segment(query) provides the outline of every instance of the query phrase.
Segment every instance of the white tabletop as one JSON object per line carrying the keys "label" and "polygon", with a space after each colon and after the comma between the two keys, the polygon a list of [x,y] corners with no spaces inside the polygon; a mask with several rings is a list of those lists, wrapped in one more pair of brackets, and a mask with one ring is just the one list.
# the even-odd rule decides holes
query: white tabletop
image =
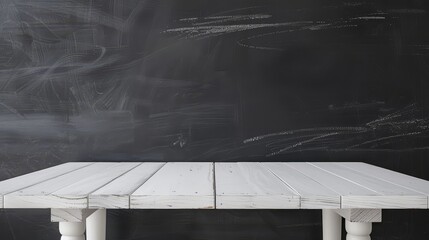
{"label": "white tabletop", "polygon": [[238,163],[188,162],[172,162],[166,163],[144,162],[74,162],[60,165],[0,182],[0,208],[73,208],[77,209],[90,208],[141,209],[335,209],[354,208],[377,209],[403,209],[407,208],[428,209],[429,181],[427,181],[364,163],[347,163],[321,162],[317,163],[279,162],[242,162]]}

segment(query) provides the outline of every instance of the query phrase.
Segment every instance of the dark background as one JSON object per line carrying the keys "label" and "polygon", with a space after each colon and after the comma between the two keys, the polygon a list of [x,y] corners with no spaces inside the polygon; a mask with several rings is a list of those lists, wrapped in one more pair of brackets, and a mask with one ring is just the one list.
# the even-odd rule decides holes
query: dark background
{"label": "dark background", "polygon": [[[70,161],[362,161],[429,180],[429,93],[429,34],[428,1],[418,0],[333,1],[299,0],[258,1],[218,0],[165,0],[159,1],[137,0],[0,0],[0,180]],[[314,210],[239,211],[227,210],[156,210],[122,211],[110,210],[108,214],[108,239],[193,239],[197,240],[238,239],[321,239],[321,212]],[[0,210],[0,236],[4,239],[59,239],[57,224],[49,223],[49,210]],[[372,240],[429,239],[429,212],[420,210],[385,210],[383,214],[383,224],[374,224]]]}

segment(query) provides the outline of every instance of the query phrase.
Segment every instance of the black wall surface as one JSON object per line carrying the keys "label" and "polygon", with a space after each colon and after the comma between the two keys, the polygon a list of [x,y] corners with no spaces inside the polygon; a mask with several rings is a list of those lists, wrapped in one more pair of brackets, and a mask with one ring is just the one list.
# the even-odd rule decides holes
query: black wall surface
{"label": "black wall surface", "polygon": [[[66,162],[77,161],[363,161],[429,180],[429,27],[429,1],[419,0],[330,1],[302,0],[158,0],[0,0],[0,180]],[[320,211],[301,210],[279,211],[221,211],[199,210],[143,211],[110,211],[108,215],[108,240],[152,239],[239,240],[321,239]],[[1,210],[0,215],[0,239],[59,239],[57,225],[49,223],[49,210]],[[383,224],[374,224],[373,240],[429,239],[429,211],[402,210],[384,212]]]}

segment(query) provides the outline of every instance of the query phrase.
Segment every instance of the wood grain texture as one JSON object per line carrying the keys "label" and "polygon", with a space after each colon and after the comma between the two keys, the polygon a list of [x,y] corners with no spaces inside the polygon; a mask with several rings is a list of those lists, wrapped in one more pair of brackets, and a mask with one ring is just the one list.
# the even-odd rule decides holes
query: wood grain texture
{"label": "wood grain texture", "polygon": [[97,209],[59,209],[53,208],[55,209],[51,209],[51,222],[85,222],[86,218],[92,214]]}
{"label": "wood grain texture", "polygon": [[280,179],[287,185],[296,193],[300,196],[301,201],[300,208],[305,209],[336,209],[340,208],[341,203],[340,202],[341,196],[334,191],[320,184],[320,183],[298,171],[287,165],[287,163],[259,163],[268,169]]}
{"label": "wood grain texture", "polygon": [[385,209],[427,209],[427,197],[421,196],[394,196],[342,196],[342,208],[348,209],[349,208],[361,208],[376,209],[380,208]]}
{"label": "wood grain texture", "polygon": [[300,208],[300,196],[290,188],[276,176],[265,167],[258,163],[246,163],[215,163],[216,185],[216,208],[221,209],[281,209]]}
{"label": "wood grain texture", "polygon": [[136,166],[140,163],[96,163],[91,165],[32,186],[6,195],[5,196],[4,208],[71,208],[80,209],[88,207],[88,194],[103,186]]}
{"label": "wood grain texture", "polygon": [[335,210],[339,215],[343,217],[347,220],[351,222],[381,222],[382,220],[382,213],[381,209],[339,209]]}
{"label": "wood grain texture", "polygon": [[97,163],[71,163],[61,165],[0,182],[0,193],[4,194],[4,208],[42,208],[65,209],[103,208],[192,209],[200,208],[211,209],[215,208],[224,209],[368,209],[385,209],[428,208],[429,182],[424,180],[366,164],[358,163],[331,163],[327,162],[309,163],[251,163],[247,162],[233,163],[191,162],[150,163],[132,162],[99,162]]}
{"label": "wood grain texture", "polygon": [[89,195],[89,208],[123,208],[128,209],[130,206],[130,195],[143,184],[153,175],[166,164],[164,163],[141,163],[140,165],[126,173],[99,189]]}
{"label": "wood grain texture", "polygon": [[45,181],[56,177],[76,170],[88,166],[94,163],[88,162],[70,162],[72,163],[67,163],[55,166],[38,171],[27,174],[6,180],[0,182],[0,208],[4,207],[3,201],[4,195],[25,188]]}
{"label": "wood grain texture", "polygon": [[291,167],[324,186],[327,188],[332,190],[337,193],[342,197],[343,196],[355,195],[362,196],[378,196],[379,194],[364,187],[348,181],[344,181],[344,179],[322,170],[318,168],[307,163],[286,163]]}
{"label": "wood grain texture", "polygon": [[193,162],[191,163],[168,163],[159,170],[130,196],[130,208],[161,208],[192,209],[196,208],[203,209],[213,209],[215,200],[214,195],[214,186],[213,163],[208,162],[204,163]]}
{"label": "wood grain texture", "polygon": [[347,168],[358,172],[364,175],[373,177],[378,179],[384,181],[421,193],[429,197],[429,181],[428,181],[411,176],[400,173],[379,167],[364,163],[356,162],[351,162],[349,163],[337,163],[340,165]]}
{"label": "wood grain texture", "polygon": [[339,166],[335,163],[287,163],[292,167],[317,181],[326,187],[338,192],[341,196],[341,208],[369,208],[373,209],[394,208],[400,209],[409,208],[427,208],[427,197],[419,193],[397,186],[354,172],[348,170]]}
{"label": "wood grain texture", "polygon": [[369,196],[348,195],[342,196],[342,208],[380,208],[384,209],[391,208],[414,208],[416,209],[427,208],[427,196],[421,193],[384,181],[382,181],[372,176],[366,175],[334,163],[324,163],[308,163],[310,164],[339,177],[343,179],[343,182],[351,182],[364,187],[378,194],[376,198]]}

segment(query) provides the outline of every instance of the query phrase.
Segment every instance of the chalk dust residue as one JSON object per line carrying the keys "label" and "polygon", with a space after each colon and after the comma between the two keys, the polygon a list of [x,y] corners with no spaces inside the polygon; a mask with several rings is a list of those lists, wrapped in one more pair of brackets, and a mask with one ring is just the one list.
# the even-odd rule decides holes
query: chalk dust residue
{"label": "chalk dust residue", "polygon": [[[212,37],[217,37],[225,35],[230,35],[241,32],[245,32],[248,37],[237,39],[236,42],[239,46],[252,49],[278,51],[282,51],[286,48],[270,45],[273,39],[282,39],[287,34],[309,31],[321,31],[338,30],[356,28],[379,21],[387,21],[389,17],[389,13],[377,11],[358,16],[353,16],[348,18],[328,19],[312,19],[296,21],[286,21],[282,22],[273,20],[273,15],[261,13],[253,14],[220,15],[205,17],[192,17],[182,18],[178,20],[180,26],[169,28],[163,33],[174,34],[180,39],[185,40],[201,40]],[[350,2],[345,5],[354,7],[362,4]],[[303,9],[298,9],[295,11],[306,11]],[[260,45],[262,41],[265,45]]]}
{"label": "chalk dust residue", "polygon": [[[264,144],[269,152],[265,156],[272,156],[299,151],[324,150],[331,151],[344,150],[342,151],[363,150],[381,150],[385,151],[396,150],[410,150],[420,148],[429,148],[429,145],[424,145],[417,146],[413,143],[420,138],[429,138],[429,118],[419,118],[421,111],[414,103],[401,109],[392,112],[360,126],[340,127],[339,126],[298,129],[284,131],[257,136],[244,140],[243,144]],[[403,148],[395,144],[407,142]]]}

